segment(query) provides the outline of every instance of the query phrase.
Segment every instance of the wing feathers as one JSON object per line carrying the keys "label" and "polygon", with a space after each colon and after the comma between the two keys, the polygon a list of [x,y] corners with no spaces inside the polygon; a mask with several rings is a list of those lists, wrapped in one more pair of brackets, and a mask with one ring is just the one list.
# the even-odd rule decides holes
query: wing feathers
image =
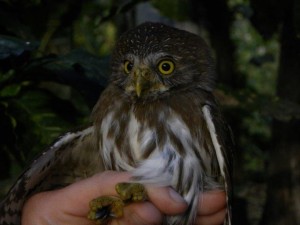
{"label": "wing feathers", "polygon": [[[226,148],[230,148],[232,146],[222,146],[222,143],[223,143],[227,143],[226,142],[222,140],[223,137],[218,137],[218,135],[223,135],[219,133],[218,133],[212,116],[210,107],[208,105],[204,105],[202,109],[205,121],[206,121],[207,127],[209,131],[215,151],[220,170],[220,172],[223,178],[224,182],[225,189],[227,197],[227,207],[228,211],[227,215],[226,222],[227,225],[231,225],[231,207],[230,198],[231,192],[231,178],[230,169],[229,167],[231,163],[228,160],[229,156],[226,154],[231,154],[231,152],[226,152],[225,150]],[[220,124],[215,124],[220,126],[222,125]],[[219,140],[221,140],[221,144]]]}
{"label": "wing feathers", "polygon": [[[76,174],[77,167],[82,167],[94,162],[98,166],[94,166],[99,170],[100,161],[95,154],[100,155],[96,153],[91,155],[92,160],[89,158],[84,158],[83,154],[74,154],[74,151],[80,151],[84,145],[85,151],[93,151],[96,149],[91,139],[93,138],[94,127],[90,127],[76,132],[68,132],[51,145],[46,151],[40,154],[19,178],[6,197],[0,204],[0,224],[7,225],[16,225],[20,224],[20,216],[23,205],[26,199],[33,194],[44,190],[56,188],[74,182],[75,179],[83,178],[84,174]],[[71,169],[65,168],[66,166],[75,167]],[[87,174],[95,172],[93,171],[86,171]]]}

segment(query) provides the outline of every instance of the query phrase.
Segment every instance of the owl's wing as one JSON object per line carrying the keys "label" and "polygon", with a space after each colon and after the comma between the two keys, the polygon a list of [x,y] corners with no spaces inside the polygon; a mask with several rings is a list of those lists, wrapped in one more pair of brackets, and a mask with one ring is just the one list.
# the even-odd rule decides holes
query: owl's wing
{"label": "owl's wing", "polygon": [[211,106],[205,105],[202,109],[205,121],[211,137],[212,142],[220,170],[221,175],[223,179],[227,198],[227,209],[228,211],[225,224],[227,225],[231,225],[231,206],[232,184],[232,177],[233,147],[233,141],[230,128],[225,122],[221,116],[218,110]]}
{"label": "owl's wing", "polygon": [[91,175],[102,169],[100,157],[94,144],[94,127],[92,126],[76,132],[68,132],[51,145],[48,149],[38,156],[28,168],[23,173],[9,192],[5,198],[0,204],[0,225],[16,225],[20,224],[21,210],[26,199],[35,193],[65,186],[83,178]]}

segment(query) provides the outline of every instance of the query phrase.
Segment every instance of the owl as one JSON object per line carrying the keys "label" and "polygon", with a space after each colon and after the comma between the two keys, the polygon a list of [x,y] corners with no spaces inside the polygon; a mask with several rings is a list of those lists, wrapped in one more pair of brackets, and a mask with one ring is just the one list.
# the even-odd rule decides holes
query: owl
{"label": "owl", "polygon": [[[169,216],[164,219],[164,225],[185,225],[192,224],[196,216],[199,198],[204,191],[215,189],[224,189],[227,194],[227,204],[228,212],[224,224],[231,224],[231,209],[230,205],[232,154],[232,144],[230,130],[224,121],[219,108],[212,93],[215,81],[215,71],[210,49],[200,37],[194,34],[158,23],[146,22],[128,31],[122,35],[117,43],[111,59],[111,73],[109,85],[102,93],[92,112],[92,125],[79,131],[66,133],[57,140],[44,152],[40,155],[20,177],[0,205],[0,224],[20,224],[20,216],[22,207],[27,198],[35,193],[65,186],[104,170],[129,171],[133,174],[132,183],[118,185],[117,190],[121,195],[123,189],[130,188],[131,201],[147,199],[143,188],[144,184],[173,187],[188,203],[188,209],[183,215]],[[110,219],[111,212],[107,212],[107,207],[103,207],[103,197],[91,202],[91,210],[89,217],[99,222]]]}

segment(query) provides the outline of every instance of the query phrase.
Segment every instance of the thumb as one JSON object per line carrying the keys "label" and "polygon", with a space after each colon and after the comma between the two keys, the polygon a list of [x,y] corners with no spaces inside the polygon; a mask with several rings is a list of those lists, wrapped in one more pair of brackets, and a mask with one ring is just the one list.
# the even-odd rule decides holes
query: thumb
{"label": "thumb", "polygon": [[158,187],[148,186],[146,187],[149,199],[156,208],[158,209],[163,213],[169,215],[174,215],[182,213],[188,208],[187,204],[183,197],[178,194],[173,188],[169,187]]}

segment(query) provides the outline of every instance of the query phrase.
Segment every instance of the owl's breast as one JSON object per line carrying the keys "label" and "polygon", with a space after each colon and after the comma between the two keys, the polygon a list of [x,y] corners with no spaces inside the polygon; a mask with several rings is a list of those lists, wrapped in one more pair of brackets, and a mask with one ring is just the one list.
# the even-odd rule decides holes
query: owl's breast
{"label": "owl's breast", "polygon": [[[191,129],[189,124],[183,119],[189,115],[181,115],[177,112],[166,106],[148,106],[145,108],[133,106],[127,108],[122,105],[117,105],[104,116],[99,127],[99,149],[107,169],[131,171],[139,166],[149,159],[162,157],[170,161],[183,158],[193,161],[197,161],[210,157],[203,149],[203,143],[201,143],[201,123],[200,119],[193,121],[193,129]],[[169,170],[174,170],[174,168],[169,168]],[[202,118],[199,114],[198,118]]]}
{"label": "owl's breast", "polygon": [[157,133],[155,127],[149,127],[147,121],[139,121],[136,116],[133,109],[131,109],[126,112],[122,112],[115,110],[113,110],[106,115],[101,122],[99,136],[99,143],[100,153],[102,156],[107,169],[130,171],[135,168],[157,148]]}

